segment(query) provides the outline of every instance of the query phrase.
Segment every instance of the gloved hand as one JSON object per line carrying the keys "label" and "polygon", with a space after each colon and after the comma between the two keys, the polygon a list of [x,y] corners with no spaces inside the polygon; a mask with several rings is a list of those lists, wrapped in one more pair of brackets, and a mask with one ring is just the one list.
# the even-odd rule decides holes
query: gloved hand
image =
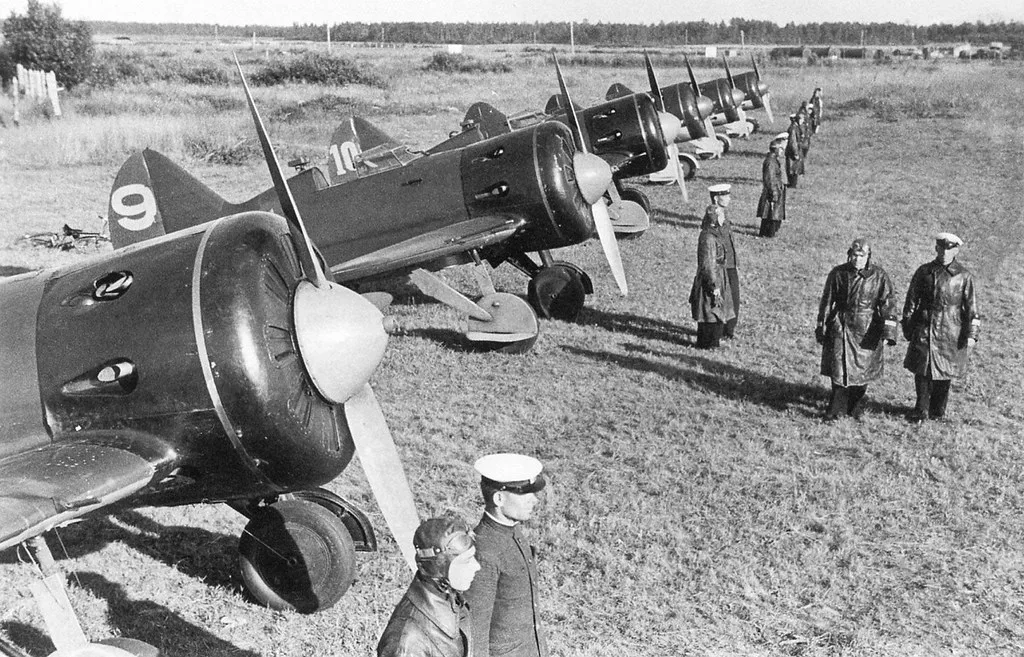
{"label": "gloved hand", "polygon": [[826,339],[826,335],[825,330],[823,326],[818,326],[815,330],[815,339],[818,344],[825,344]]}

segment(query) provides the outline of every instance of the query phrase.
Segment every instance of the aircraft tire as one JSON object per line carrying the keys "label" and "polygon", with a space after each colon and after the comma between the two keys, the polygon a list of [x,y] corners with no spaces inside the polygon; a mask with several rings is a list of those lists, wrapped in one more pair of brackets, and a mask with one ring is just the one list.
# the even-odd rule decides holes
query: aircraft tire
{"label": "aircraft tire", "polygon": [[731,149],[732,143],[730,138],[726,135],[718,133],[714,136],[722,143],[723,147],[723,155],[729,153]]}
{"label": "aircraft tire", "polygon": [[620,196],[623,201],[631,201],[636,203],[641,206],[646,214],[650,215],[652,211],[652,206],[648,196],[640,190],[634,187],[624,187],[620,192]]}
{"label": "aircraft tire", "polygon": [[530,280],[528,288],[528,299],[538,315],[545,318],[571,322],[576,320],[585,302],[586,288],[580,271],[575,267],[566,263],[555,263],[550,266],[541,268]]}
{"label": "aircraft tire", "polygon": [[684,156],[680,155],[679,160],[680,166],[683,172],[684,179],[688,181],[693,180],[696,176],[697,166],[696,161],[689,156],[690,155]]}
{"label": "aircraft tire", "polygon": [[353,581],[356,568],[354,544],[343,522],[329,510],[313,502],[302,500],[284,500],[262,509],[249,521],[239,541],[239,561],[242,578],[249,593],[261,604],[276,610],[293,610],[303,613],[313,613],[330,607],[342,597]]}

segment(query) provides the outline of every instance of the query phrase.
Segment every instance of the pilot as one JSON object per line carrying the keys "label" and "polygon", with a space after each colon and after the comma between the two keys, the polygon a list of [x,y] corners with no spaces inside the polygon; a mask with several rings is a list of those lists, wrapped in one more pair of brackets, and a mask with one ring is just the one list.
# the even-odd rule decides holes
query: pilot
{"label": "pilot", "polygon": [[472,626],[468,608],[463,596],[480,568],[476,558],[475,538],[464,519],[454,516],[427,519],[417,528],[413,538],[417,571],[407,591],[394,610],[383,632],[377,647],[377,657],[466,657],[472,649]]}
{"label": "pilot", "polygon": [[791,122],[787,131],[786,160],[787,186],[792,189],[797,187],[798,178],[804,171],[800,145],[801,131],[799,115],[795,114],[790,115]]}
{"label": "pilot", "polygon": [[545,486],[541,461],[521,454],[500,453],[487,455],[477,460],[474,466],[481,478],[480,485],[484,503],[484,515],[475,530],[477,554],[481,569],[466,594],[471,610],[474,645],[472,653],[474,657],[546,657],[547,648],[537,608],[538,592],[536,550],[523,531],[522,524],[530,520],[539,501],[538,494]]}
{"label": "pilot", "polygon": [[883,345],[896,345],[897,329],[896,300],[892,283],[885,270],[871,262],[871,246],[866,238],[856,238],[848,249],[846,263],[834,267],[828,275],[820,302],[815,337],[822,346],[821,374],[830,377],[832,386],[831,399],[824,419],[830,422],[848,414],[859,420],[863,412],[863,401],[867,385],[882,376],[884,366]]}
{"label": "pilot", "polygon": [[774,237],[786,217],[785,201],[786,197],[786,186],[783,179],[781,159],[785,150],[788,134],[780,133],[770,142],[768,151],[762,163],[762,193],[758,203],[756,216],[761,218],[759,236],[766,237]]}
{"label": "pilot", "polygon": [[810,122],[808,103],[807,101],[803,101],[798,111],[798,115],[800,130],[800,146],[803,164],[806,166],[807,157],[811,143],[812,132]]}
{"label": "pilot", "polygon": [[964,240],[952,233],[942,232],[935,236],[936,259],[917,268],[908,289],[902,316],[904,338],[910,341],[903,366],[915,375],[916,405],[907,419],[915,423],[944,417],[952,379],[964,375],[969,356],[979,336],[981,319],[977,308],[973,274],[956,259]]}
{"label": "pilot", "polygon": [[730,202],[731,185],[719,184],[708,187],[712,202],[705,214],[698,240],[697,269],[689,298],[692,316],[698,323],[697,348],[710,349],[718,347],[730,321],[735,325],[738,292],[732,289],[732,278],[728,271],[729,254],[732,253],[733,269],[735,273],[735,252],[733,248],[731,233],[727,226],[726,209]]}

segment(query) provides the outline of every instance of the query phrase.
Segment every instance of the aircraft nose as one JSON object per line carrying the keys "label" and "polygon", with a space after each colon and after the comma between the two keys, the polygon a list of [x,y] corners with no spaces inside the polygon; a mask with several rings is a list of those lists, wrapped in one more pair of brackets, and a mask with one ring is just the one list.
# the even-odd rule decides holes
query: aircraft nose
{"label": "aircraft nose", "polygon": [[388,339],[381,312],[368,301],[349,289],[331,282],[318,288],[310,282],[304,280],[299,283],[294,296],[294,316],[296,336],[301,358],[318,392],[331,402],[343,403],[363,388],[382,359]]}
{"label": "aircraft nose", "polygon": [[702,120],[708,117],[713,113],[714,103],[709,97],[701,95],[697,100],[697,107]]}
{"label": "aircraft nose", "polygon": [[612,180],[612,174],[610,166],[601,158],[591,153],[577,152],[573,157],[575,175],[580,192],[589,205],[597,202],[608,188]]}
{"label": "aircraft nose", "polygon": [[659,118],[666,145],[674,143],[680,132],[681,123],[678,118],[667,112],[658,112]]}

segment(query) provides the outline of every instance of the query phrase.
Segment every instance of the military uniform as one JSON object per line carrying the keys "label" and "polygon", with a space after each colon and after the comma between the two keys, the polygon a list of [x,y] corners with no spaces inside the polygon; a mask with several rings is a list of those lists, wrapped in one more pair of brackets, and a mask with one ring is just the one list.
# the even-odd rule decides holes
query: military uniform
{"label": "military uniform", "polygon": [[811,118],[811,129],[813,134],[817,134],[823,117],[823,101],[820,88],[816,88],[810,100]]}
{"label": "military uniform", "polygon": [[[951,380],[960,376],[965,372],[970,349],[969,340],[977,340],[980,332],[980,316],[977,307],[973,274],[955,259],[945,265],[937,259],[919,267],[911,280],[903,310],[903,335],[910,341],[903,366],[915,375],[916,406],[911,419],[917,421],[928,417],[939,418],[944,417]],[[949,233],[937,235],[937,241],[959,247],[963,240]]]}
{"label": "military uniform", "polygon": [[[832,392],[827,418],[833,419],[846,413],[859,418],[867,385],[881,376],[884,366],[883,348],[885,343],[895,344],[897,325],[893,284],[884,269],[869,262],[860,270],[851,261],[835,267],[828,275],[819,307],[816,334],[822,345],[821,374],[831,378]],[[857,239],[849,251],[869,255],[870,251],[865,240]]]}
{"label": "military uniform", "polygon": [[762,193],[758,203],[756,216],[761,219],[759,235],[763,237],[774,237],[786,217],[786,187],[783,180],[781,164],[776,151],[788,136],[784,133],[774,138],[771,146],[762,163]]}
{"label": "military uniform", "polygon": [[804,173],[800,142],[801,138],[801,128],[795,115],[791,115],[791,123],[787,131],[786,160],[786,170],[788,181],[788,187],[795,188],[798,182],[798,177]]}
{"label": "military uniform", "polygon": [[443,592],[428,580],[418,574],[393,612],[377,646],[377,657],[464,657],[471,654],[472,647],[469,610],[461,595],[453,591]]}
{"label": "military uniform", "polygon": [[[725,333],[730,321],[735,326],[738,291],[733,289],[732,281],[736,279],[736,262],[731,233],[724,217],[726,209],[714,203],[708,206],[698,239],[697,268],[689,298],[692,317],[698,324],[697,348],[718,348],[721,338]],[[729,264],[732,264],[733,276],[729,275]],[[720,193],[729,193],[725,191],[712,191],[713,195]],[[717,219],[722,216],[721,226]],[[728,188],[727,184],[719,187]]]}

